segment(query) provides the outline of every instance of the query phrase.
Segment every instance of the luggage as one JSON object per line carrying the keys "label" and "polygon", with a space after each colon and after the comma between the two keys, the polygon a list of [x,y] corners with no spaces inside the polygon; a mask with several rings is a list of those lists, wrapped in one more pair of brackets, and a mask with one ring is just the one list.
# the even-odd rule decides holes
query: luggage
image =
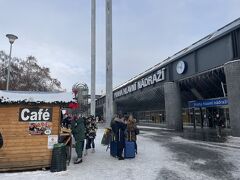
{"label": "luggage", "polygon": [[103,136],[101,142],[102,145],[109,145],[112,139],[112,132],[110,128],[105,128]]}
{"label": "luggage", "polygon": [[135,142],[133,141],[131,141],[131,131],[130,134],[130,139],[127,141],[125,141],[124,157],[125,158],[135,158]]}
{"label": "luggage", "polygon": [[133,141],[125,141],[124,157],[125,158],[135,158],[135,142]]}
{"label": "luggage", "polygon": [[113,140],[113,141],[110,142],[110,155],[114,157],[117,157],[117,144],[118,142]]}

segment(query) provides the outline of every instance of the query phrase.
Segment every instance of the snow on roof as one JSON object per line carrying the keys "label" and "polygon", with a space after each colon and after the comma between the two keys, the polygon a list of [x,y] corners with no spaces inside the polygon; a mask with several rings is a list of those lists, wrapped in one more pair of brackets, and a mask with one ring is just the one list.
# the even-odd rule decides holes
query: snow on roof
{"label": "snow on roof", "polygon": [[71,92],[43,92],[25,91],[4,91],[0,90],[0,103],[12,103],[21,102],[44,103],[67,103],[73,101],[73,96]]}

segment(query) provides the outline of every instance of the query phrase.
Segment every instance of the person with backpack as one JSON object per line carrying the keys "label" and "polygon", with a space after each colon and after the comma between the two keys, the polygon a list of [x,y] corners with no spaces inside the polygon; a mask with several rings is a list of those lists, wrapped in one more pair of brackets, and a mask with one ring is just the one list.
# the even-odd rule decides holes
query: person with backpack
{"label": "person with backpack", "polygon": [[91,149],[92,147],[92,153],[96,152],[95,151],[95,144],[94,140],[96,136],[97,125],[96,122],[95,118],[92,116],[90,116],[86,121],[86,145],[85,154],[83,155],[87,155],[88,153],[88,149]]}

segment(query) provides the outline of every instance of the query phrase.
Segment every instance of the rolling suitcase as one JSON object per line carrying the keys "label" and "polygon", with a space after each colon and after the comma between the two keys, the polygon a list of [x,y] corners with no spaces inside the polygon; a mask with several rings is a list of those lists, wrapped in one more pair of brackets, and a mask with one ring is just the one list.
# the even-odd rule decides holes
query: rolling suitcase
{"label": "rolling suitcase", "polygon": [[130,139],[126,141],[125,142],[124,157],[125,158],[135,158],[135,142],[133,141],[131,141],[131,131],[130,134]]}
{"label": "rolling suitcase", "polygon": [[114,140],[114,137],[113,137],[111,142],[110,143],[110,155],[114,157],[117,157],[117,144],[118,142]]}

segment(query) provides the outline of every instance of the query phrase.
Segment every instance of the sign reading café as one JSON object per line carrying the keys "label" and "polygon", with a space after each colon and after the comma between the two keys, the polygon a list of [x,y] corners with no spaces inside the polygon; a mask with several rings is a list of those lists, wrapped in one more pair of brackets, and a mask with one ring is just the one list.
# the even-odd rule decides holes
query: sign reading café
{"label": "sign reading caf\u00e9", "polygon": [[20,108],[19,111],[19,121],[29,122],[30,121],[52,121],[52,108]]}
{"label": "sign reading caf\u00e9", "polygon": [[154,73],[148,76],[144,77],[141,79],[132,83],[131,84],[126,86],[115,92],[114,93],[114,98],[116,98],[127,94],[138,90],[146,87],[151,85],[162,81],[165,80],[165,72],[166,68],[162,68],[160,69]]}

